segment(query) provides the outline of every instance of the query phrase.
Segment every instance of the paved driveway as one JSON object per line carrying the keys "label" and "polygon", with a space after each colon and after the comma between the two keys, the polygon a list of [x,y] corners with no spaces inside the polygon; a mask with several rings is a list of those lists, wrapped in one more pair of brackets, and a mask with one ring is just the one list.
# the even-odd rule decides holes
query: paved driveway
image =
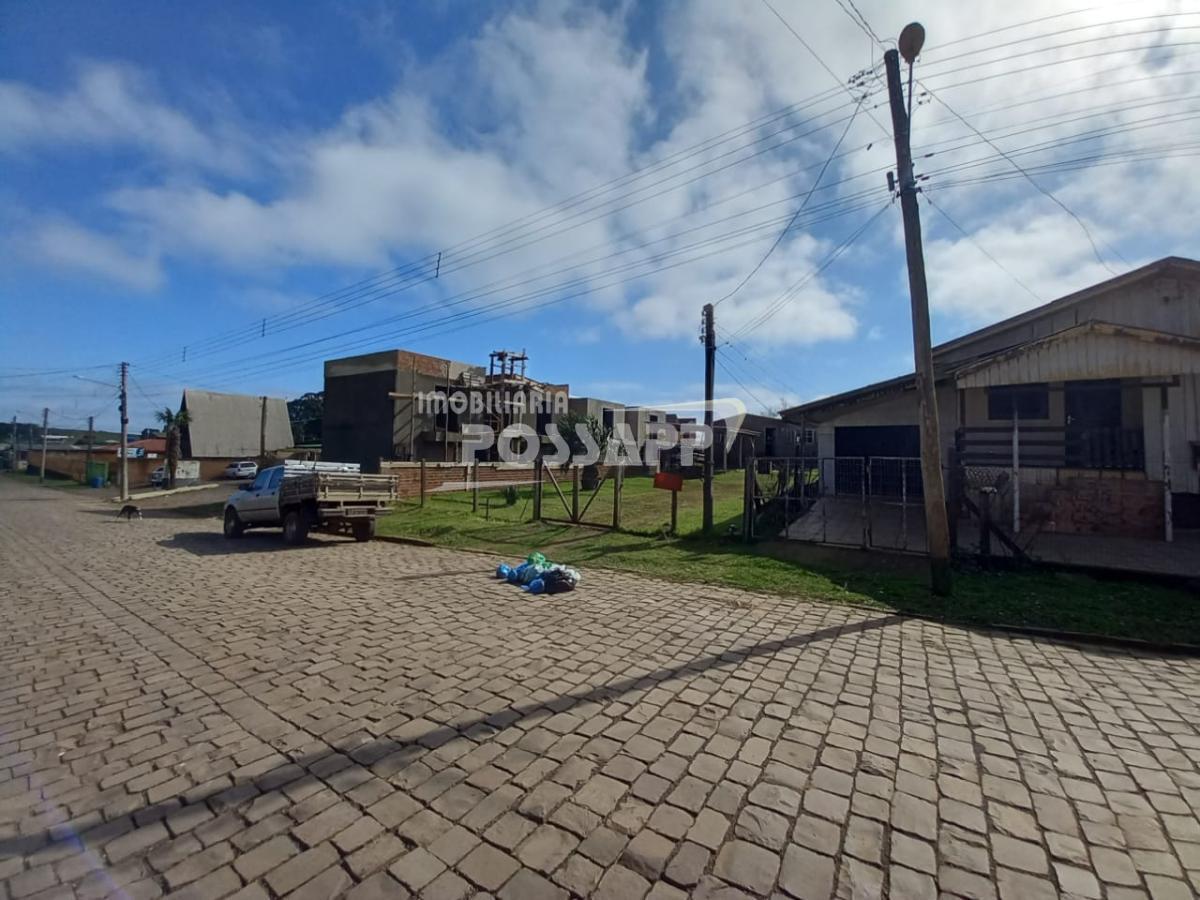
{"label": "paved driveway", "polygon": [[469,553],[327,540],[288,550],[271,533],[225,543],[215,521],[156,517],[127,525],[93,502],[0,481],[0,894],[9,897],[393,897],[639,897],[842,896],[1095,897],[1186,897],[1200,891],[1200,663],[1030,641],[842,609],[588,570],[578,593],[533,601],[488,577],[489,560]]}

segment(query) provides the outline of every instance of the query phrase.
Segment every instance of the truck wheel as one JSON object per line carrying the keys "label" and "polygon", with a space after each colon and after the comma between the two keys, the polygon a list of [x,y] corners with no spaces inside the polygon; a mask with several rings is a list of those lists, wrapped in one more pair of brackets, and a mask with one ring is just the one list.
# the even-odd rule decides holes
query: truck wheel
{"label": "truck wheel", "polygon": [[358,542],[365,542],[371,540],[375,532],[375,519],[368,519],[353,522],[352,527],[352,532],[354,539]]}
{"label": "truck wheel", "polygon": [[225,537],[229,539],[238,538],[242,536],[245,530],[245,527],[237,513],[233,508],[227,508],[224,515],[223,530]]}
{"label": "truck wheel", "polygon": [[308,537],[309,525],[307,518],[300,510],[290,510],[284,515],[283,526],[283,533],[285,542],[291,545],[298,545],[304,543]]}

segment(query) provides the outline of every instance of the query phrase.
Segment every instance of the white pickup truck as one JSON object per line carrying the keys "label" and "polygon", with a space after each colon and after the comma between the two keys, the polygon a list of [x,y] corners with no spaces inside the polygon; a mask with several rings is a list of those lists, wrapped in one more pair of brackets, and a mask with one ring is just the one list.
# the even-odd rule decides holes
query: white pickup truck
{"label": "white pickup truck", "polygon": [[357,464],[290,461],[283,465],[260,470],[252,484],[236,492],[227,500],[224,511],[224,536],[237,539],[249,528],[282,526],[285,540],[290,544],[304,543],[310,530],[350,534],[358,541],[368,541],[374,534],[376,517],[398,498],[398,482],[393,476],[361,474]]}

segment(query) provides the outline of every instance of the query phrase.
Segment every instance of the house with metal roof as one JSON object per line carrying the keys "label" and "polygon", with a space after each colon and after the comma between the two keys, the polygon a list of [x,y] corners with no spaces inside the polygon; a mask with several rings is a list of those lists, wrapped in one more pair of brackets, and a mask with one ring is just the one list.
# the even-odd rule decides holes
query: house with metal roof
{"label": "house with metal roof", "polygon": [[[1177,528],[1200,527],[1200,261],[1169,256],[933,348],[941,450],[948,480],[965,476],[967,489],[985,487],[994,492],[997,517],[1018,533],[1030,531],[1137,536],[1171,540]],[[817,433],[817,460],[824,494],[920,496],[918,405],[914,375],[906,375],[786,409],[782,417]]]}

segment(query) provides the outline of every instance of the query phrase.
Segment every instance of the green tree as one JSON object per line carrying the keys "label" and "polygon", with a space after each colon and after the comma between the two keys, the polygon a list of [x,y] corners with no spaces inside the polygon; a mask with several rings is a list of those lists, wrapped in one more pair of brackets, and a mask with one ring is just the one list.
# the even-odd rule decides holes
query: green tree
{"label": "green tree", "polygon": [[577,432],[577,425],[582,424],[595,442],[599,449],[599,461],[603,461],[607,446],[612,434],[612,428],[603,425],[597,417],[576,411],[571,411],[560,417],[557,422],[559,431],[571,451],[572,457],[584,454],[586,450],[585,444]]}
{"label": "green tree", "polygon": [[288,401],[287,405],[293,433],[293,439],[296,444],[316,443],[322,440],[323,401],[323,392],[309,392],[295,399]]}
{"label": "green tree", "polygon": [[169,406],[156,412],[155,418],[162,424],[166,445],[166,461],[167,487],[174,489],[176,482],[176,472],[181,450],[181,430],[190,423],[190,417],[186,409],[181,409],[174,413]]}

